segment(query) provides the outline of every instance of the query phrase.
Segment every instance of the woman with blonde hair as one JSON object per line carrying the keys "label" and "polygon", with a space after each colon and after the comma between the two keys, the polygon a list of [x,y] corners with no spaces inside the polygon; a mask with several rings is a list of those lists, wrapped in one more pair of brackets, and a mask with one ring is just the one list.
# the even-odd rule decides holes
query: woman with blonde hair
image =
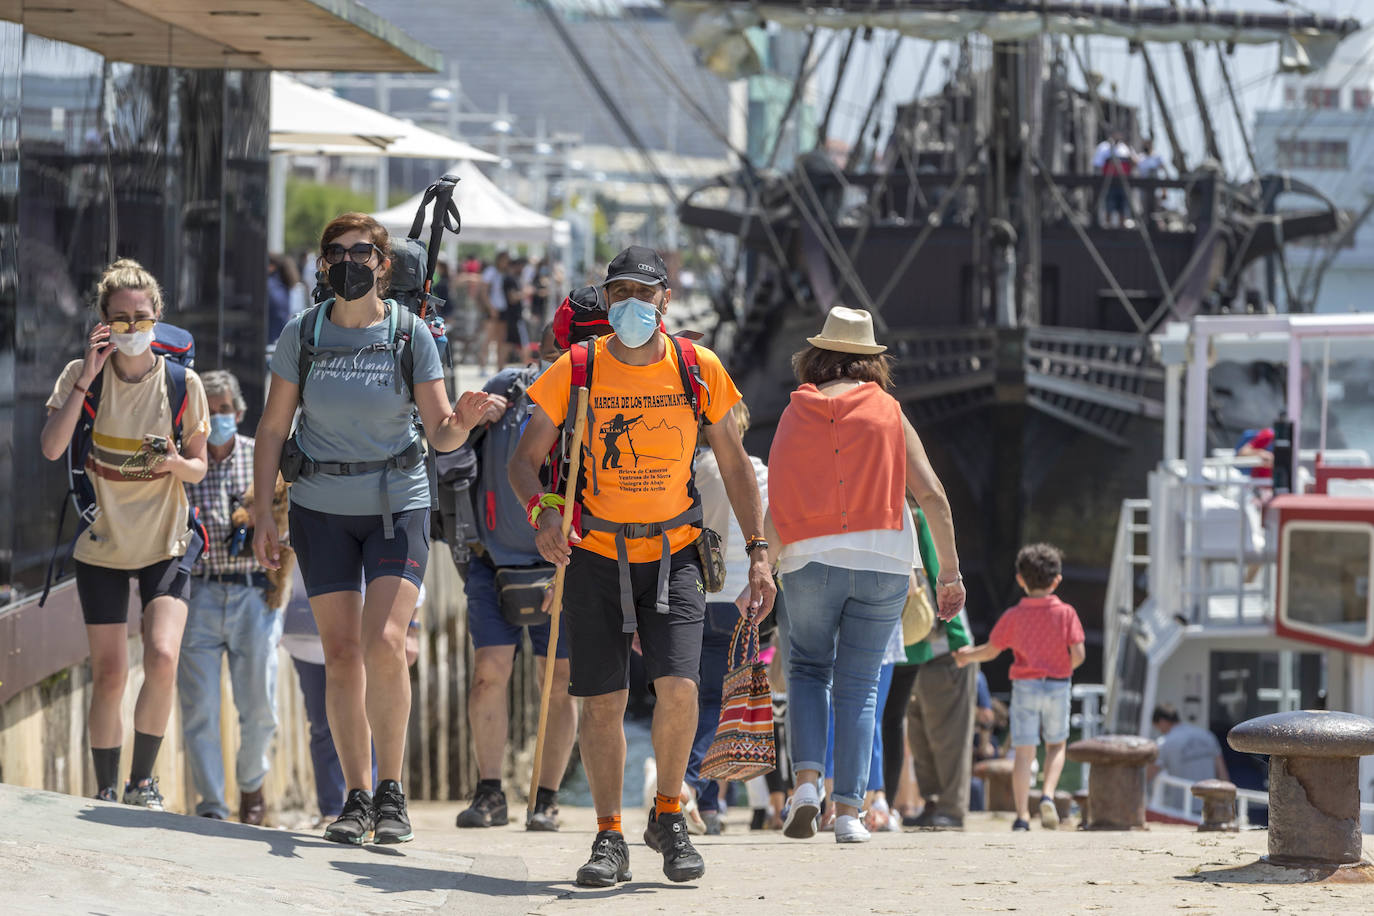
{"label": "woman with blonde hair", "polygon": [[901,617],[913,565],[918,565],[912,519],[904,498],[908,489],[928,516],[941,566],[936,593],[942,618],[955,615],[964,601],[949,502],[916,433],[891,394],[891,360],[874,338],[871,317],[865,310],[834,307],[820,332],[793,360],[799,383],[777,425],[768,461],[770,521],[781,545],[779,564],[789,612],[789,713],[793,766],[798,783],[783,831],[791,838],[806,838],[816,833],[830,713],[833,705],[835,834],[836,842],[864,842],[870,837],[859,817],[869,779],[881,666],[889,640]]}
{"label": "woman with blonde hair", "polygon": [[[477,423],[500,418],[503,407],[484,392],[464,392],[455,408],[449,403],[437,347],[427,326],[393,300],[382,298],[391,269],[389,237],[384,227],[363,213],[345,213],[329,223],[322,233],[319,262],[336,297],[292,317],[281,334],[271,361],[272,383],[256,437],[255,492],[271,492],[279,470],[294,483],[290,489],[289,530],[324,649],[327,717],[349,791],[341,815],[325,830],[325,839],[347,844],[406,842],[413,838],[400,781],[411,698],[404,644],[428,558],[430,494],[422,444],[415,423],[416,410],[430,444],[440,452],[459,448]],[[255,505],[254,551],[264,567],[280,568],[279,534],[268,500]],[[370,748],[375,744],[378,781],[373,794]]]}
{"label": "woman with blonde hair", "polygon": [[[50,413],[41,434],[42,453],[51,461],[64,458],[84,412],[94,415],[89,458],[82,470],[93,487],[97,513],[75,546],[76,585],[90,645],[92,684],[89,723],[91,750],[100,800],[116,801],[120,751],[123,743],[122,701],[128,674],[127,623],[130,579],[137,577],[142,607],[143,681],[135,706],[132,766],[122,794],[123,803],[161,810],[163,800],[152,772],[169,716],[190,590],[190,567],[204,546],[188,522],[189,504],[183,484],[199,482],[207,472],[208,407],[200,379],[193,371],[173,366],[151,349],[155,326],[163,311],[162,292],[155,278],[137,262],[123,258],[108,266],[98,284],[96,308],[99,320],[89,336],[84,357],[67,364],[46,403]],[[174,373],[184,373],[185,402],[173,410]]]}

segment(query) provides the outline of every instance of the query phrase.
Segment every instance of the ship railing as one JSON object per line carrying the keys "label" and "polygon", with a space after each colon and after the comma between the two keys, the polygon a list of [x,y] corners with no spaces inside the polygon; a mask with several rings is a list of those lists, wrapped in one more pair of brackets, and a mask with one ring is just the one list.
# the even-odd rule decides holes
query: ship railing
{"label": "ship railing", "polygon": [[1127,499],[1122,501],[1122,508],[1118,520],[1104,605],[1104,680],[1103,691],[1111,696],[1117,674],[1115,661],[1119,658],[1121,640],[1131,633],[1131,622],[1137,608],[1136,593],[1141,574],[1148,573],[1150,565],[1149,545],[1151,500],[1147,499]]}
{"label": "ship railing", "polygon": [[[1190,795],[1193,781],[1161,772],[1155,778],[1148,792],[1147,809],[1152,814],[1175,820],[1197,823],[1201,822],[1201,800]],[[1262,827],[1267,823],[1268,793],[1260,790],[1237,788],[1236,821],[1241,830]],[[1364,802],[1360,804],[1362,833],[1374,834],[1374,803]]]}

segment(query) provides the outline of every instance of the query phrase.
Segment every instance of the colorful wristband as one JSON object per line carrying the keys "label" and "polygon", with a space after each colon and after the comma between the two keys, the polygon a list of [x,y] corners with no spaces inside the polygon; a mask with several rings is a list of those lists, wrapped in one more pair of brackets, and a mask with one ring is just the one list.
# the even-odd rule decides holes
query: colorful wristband
{"label": "colorful wristband", "polygon": [[556,494],[548,493],[543,493],[531,499],[527,506],[527,512],[531,526],[537,529],[539,517],[544,510],[552,508],[562,509],[565,504],[564,498]]}

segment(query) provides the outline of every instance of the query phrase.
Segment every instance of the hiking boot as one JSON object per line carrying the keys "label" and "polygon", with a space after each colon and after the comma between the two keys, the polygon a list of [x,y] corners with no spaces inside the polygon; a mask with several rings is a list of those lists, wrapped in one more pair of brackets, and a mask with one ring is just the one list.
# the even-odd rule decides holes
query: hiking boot
{"label": "hiking boot", "polygon": [[555,802],[536,803],[534,811],[527,819],[525,829],[532,832],[558,832],[560,825],[558,817],[559,809]]}
{"label": "hiking boot", "polygon": [[378,844],[397,844],[411,841],[414,837],[407,812],[405,798],[400,783],[394,780],[382,780],[379,784],[375,798],[374,815],[375,819],[374,842]]}
{"label": "hiking boot", "polygon": [[376,818],[371,795],[364,789],[354,789],[349,791],[344,807],[338,818],[326,828],[323,836],[327,841],[353,845],[362,845],[373,832]]}
{"label": "hiking boot", "polygon": [[265,817],[265,804],[262,789],[249,792],[241,790],[241,797],[239,819],[241,823],[251,825],[262,825]]}
{"label": "hiking boot", "polygon": [[622,834],[617,831],[603,830],[596,835],[592,847],[591,857],[578,871],[576,877],[576,885],[586,887],[612,887],[618,882],[631,880],[632,876],[629,865],[628,847]]}
{"label": "hiking boot", "polygon": [[495,826],[505,826],[508,822],[508,816],[506,798],[504,792],[479,785],[474,796],[471,806],[460,813],[455,821],[458,828],[481,828]]}
{"label": "hiking boot", "polygon": [[662,854],[664,862],[663,869],[665,875],[669,880],[679,883],[701,878],[706,871],[704,861],[690,841],[685,817],[679,812],[658,814],[655,810],[650,816],[649,824],[645,832],[645,844]]}
{"label": "hiking boot", "polygon": [[141,780],[136,784],[126,783],[123,794],[122,803],[126,805],[144,807],[150,810],[159,811],[164,811],[164,799],[159,790],[157,777],[150,777]]}
{"label": "hiking boot", "polygon": [[1039,810],[1042,828],[1048,830],[1055,830],[1059,828],[1060,820],[1057,809],[1052,798],[1048,796],[1042,796],[1039,805]]}
{"label": "hiking boot", "polygon": [[119,803],[120,799],[115,787],[104,787],[99,790],[94,799],[114,803]]}

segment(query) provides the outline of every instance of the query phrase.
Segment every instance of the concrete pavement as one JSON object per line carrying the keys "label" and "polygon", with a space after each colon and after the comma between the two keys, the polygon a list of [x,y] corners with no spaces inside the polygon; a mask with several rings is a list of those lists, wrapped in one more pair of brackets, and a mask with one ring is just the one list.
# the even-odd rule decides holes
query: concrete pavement
{"label": "concrete pavement", "polygon": [[1122,913],[1368,913],[1371,896],[1369,869],[1333,876],[1275,869],[1255,864],[1267,841],[1264,832],[1200,835],[1185,827],[1160,827],[1133,833],[1085,833],[1070,829],[1012,835],[1006,816],[973,815],[967,832],[883,834],[867,845],[837,846],[828,833],[802,843],[736,828],[719,837],[697,839],[709,868],[700,886],[669,884],[661,874],[661,860],[639,843],[645,814],[632,811],[626,818],[635,880],[612,890],[577,890],[570,880],[587,855],[594,832],[589,810],[566,810],[560,834],[529,834],[516,826],[459,832],[453,825],[457,803],[419,803],[412,810],[418,840],[400,847],[343,847],[303,833],[222,823],[0,785],[0,809],[7,817],[0,843],[0,912],[8,914],[223,914],[328,913],[635,914],[866,913],[1099,912]]}

